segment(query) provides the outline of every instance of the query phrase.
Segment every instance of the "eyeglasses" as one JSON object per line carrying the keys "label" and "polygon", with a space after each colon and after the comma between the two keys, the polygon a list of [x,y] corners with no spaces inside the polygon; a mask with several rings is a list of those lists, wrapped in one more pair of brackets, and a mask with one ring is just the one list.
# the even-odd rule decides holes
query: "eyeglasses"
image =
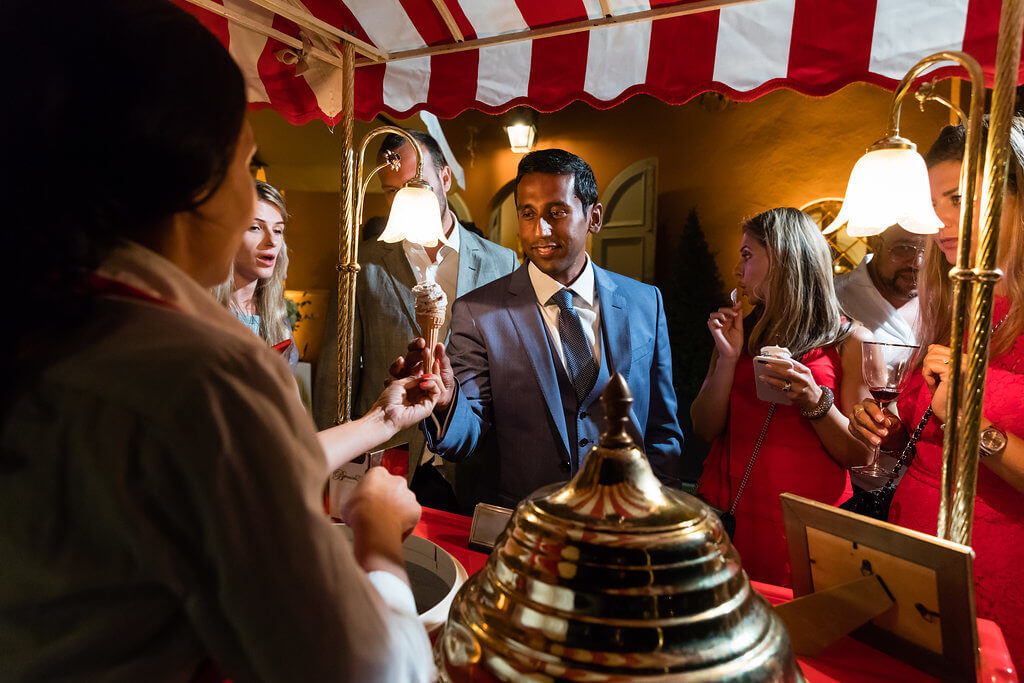
{"label": "eyeglasses", "polygon": [[901,245],[895,245],[888,248],[888,253],[889,257],[895,260],[905,261],[914,260],[923,256],[924,252],[924,246],[920,247],[906,244]]}

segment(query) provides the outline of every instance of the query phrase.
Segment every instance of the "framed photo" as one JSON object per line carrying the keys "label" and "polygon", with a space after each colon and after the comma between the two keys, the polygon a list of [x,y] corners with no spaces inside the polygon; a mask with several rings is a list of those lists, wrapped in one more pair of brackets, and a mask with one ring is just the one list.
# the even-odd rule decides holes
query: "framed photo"
{"label": "framed photo", "polygon": [[511,509],[484,503],[478,503],[475,507],[471,525],[468,547],[478,552],[490,553],[493,549],[499,536],[505,529],[513,513]]}
{"label": "framed photo", "polygon": [[787,539],[794,598],[855,581],[869,575],[876,575],[895,602],[894,608],[850,634],[875,648],[942,679],[960,681],[975,680],[978,655],[978,636],[974,601],[973,550],[969,547],[940,539],[784,492],[780,497]]}

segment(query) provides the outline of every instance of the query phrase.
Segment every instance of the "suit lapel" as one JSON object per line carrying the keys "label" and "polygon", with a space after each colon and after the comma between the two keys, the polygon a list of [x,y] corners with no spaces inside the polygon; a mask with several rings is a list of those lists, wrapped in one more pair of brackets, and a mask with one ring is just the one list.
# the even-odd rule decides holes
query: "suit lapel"
{"label": "suit lapel", "polygon": [[554,364],[543,321],[537,307],[535,294],[527,270],[527,266],[523,265],[514,274],[509,285],[507,311],[519,336],[521,345],[536,377],[548,410],[558,430],[565,453],[570,453],[565,416],[559,393]]}
{"label": "suit lapel", "polygon": [[411,290],[416,284],[414,275],[400,243],[382,243],[388,283],[392,288],[395,294],[395,299],[400,302],[401,306],[411,322],[412,329],[419,330],[415,317],[415,298]]}
{"label": "suit lapel", "polygon": [[[461,226],[461,224],[456,224],[459,231],[459,245],[456,293],[456,299],[475,289],[480,285],[481,265],[481,249],[476,236]],[[451,320],[449,316],[446,320],[442,329],[440,338],[447,343]]]}
{"label": "suit lapel", "polygon": [[606,271],[594,265],[594,269],[601,311],[601,325],[606,348],[602,360],[602,364],[608,363],[608,377],[615,372],[621,373],[628,382],[630,371],[632,354],[627,302],[625,298],[617,291],[617,287]]}
{"label": "suit lapel", "polygon": [[478,287],[481,273],[481,250],[477,237],[460,225],[457,227],[460,232],[460,246],[456,298],[462,296]]}

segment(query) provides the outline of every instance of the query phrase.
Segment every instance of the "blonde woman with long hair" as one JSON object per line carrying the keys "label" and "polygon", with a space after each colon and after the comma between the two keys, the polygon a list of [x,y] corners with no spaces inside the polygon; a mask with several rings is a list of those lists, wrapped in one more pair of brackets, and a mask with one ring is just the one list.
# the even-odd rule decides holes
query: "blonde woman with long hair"
{"label": "blonde woman with long hair", "polygon": [[253,221],[246,233],[232,266],[231,274],[227,280],[215,289],[216,297],[242,322],[272,347],[287,341],[293,341],[284,351],[291,366],[297,363],[299,354],[295,347],[284,296],[284,283],[288,266],[288,259],[284,233],[289,216],[284,199],[278,190],[267,183],[256,180],[257,207]]}
{"label": "blonde woman with long hair", "polygon": [[[848,467],[867,464],[871,452],[848,433],[846,411],[869,394],[861,376],[861,342],[873,338],[868,330],[843,318],[833,287],[831,252],[815,223],[805,213],[793,208],[773,208],[744,223],[736,274],[740,288],[754,308],[744,319],[739,302],[711,314],[708,325],[715,342],[709,372],[690,412],[697,436],[712,443],[698,486],[698,495],[735,518],[733,540],[752,579],[788,586],[789,572],[779,493],[788,492],[836,505],[849,490]],[[767,346],[788,348],[792,359],[762,363],[754,358]],[[775,402],[758,398],[755,363],[764,385],[760,393]]]}
{"label": "blonde woman with long hair", "polygon": [[[978,614],[1000,623],[1018,671],[1024,667],[1024,596],[1019,573],[1021,549],[1024,545],[1024,277],[1024,118],[1014,117],[1011,128],[1007,188],[1004,198],[997,261],[1004,275],[996,284],[992,317],[993,329],[983,409],[982,436],[972,538]],[[904,422],[868,399],[854,407],[850,431],[867,442],[889,449],[904,448],[910,431],[925,422],[913,459],[895,492],[889,511],[889,521],[930,534],[936,533],[940,490],[943,436],[946,408],[952,299],[949,272],[956,259],[959,244],[960,176],[964,151],[964,128],[951,126],[944,129],[926,156],[934,206],[944,225],[927,249],[920,276],[921,346],[928,349],[921,368],[898,399],[898,411]],[[924,421],[929,407],[933,415]]]}

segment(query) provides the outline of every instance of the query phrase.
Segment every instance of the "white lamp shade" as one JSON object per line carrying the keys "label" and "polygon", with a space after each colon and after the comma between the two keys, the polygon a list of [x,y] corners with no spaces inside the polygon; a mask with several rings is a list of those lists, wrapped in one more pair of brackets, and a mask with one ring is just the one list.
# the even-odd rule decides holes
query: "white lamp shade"
{"label": "white lamp shade", "polygon": [[445,240],[440,218],[440,210],[437,198],[431,190],[425,188],[403,187],[396,193],[385,229],[378,238],[379,241],[390,242],[400,242],[404,240],[428,247],[434,247]]}
{"label": "white lamp shade", "polygon": [[532,125],[524,123],[518,123],[506,127],[505,129],[509,139],[511,150],[516,153],[529,153],[534,146],[536,137],[536,128]]}
{"label": "white lamp shade", "polygon": [[914,149],[879,149],[868,152],[858,160],[852,172],[842,207],[834,222],[822,232],[828,234],[847,224],[847,234],[856,237],[875,236],[896,223],[911,233],[928,234],[937,232],[943,225],[933,210],[926,166],[922,157]]}

